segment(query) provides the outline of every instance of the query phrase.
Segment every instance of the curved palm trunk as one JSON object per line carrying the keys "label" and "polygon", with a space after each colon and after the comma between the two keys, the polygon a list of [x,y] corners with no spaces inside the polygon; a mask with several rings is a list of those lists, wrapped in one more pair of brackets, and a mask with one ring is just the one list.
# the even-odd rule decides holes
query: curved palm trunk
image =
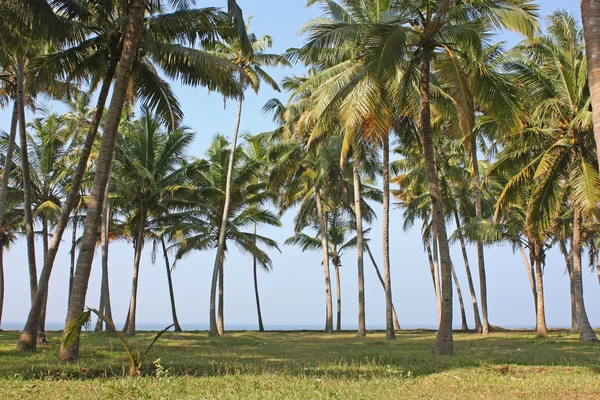
{"label": "curved palm trunk", "polygon": [[[484,335],[489,333],[488,309],[487,304],[487,288],[484,253],[482,240],[478,240],[476,243],[477,255],[479,272],[480,290],[480,295],[482,315],[483,320],[481,327],[481,331]],[[474,135],[471,141],[472,172],[475,204],[475,214],[478,219],[482,219],[482,207],[481,182],[478,163],[476,139]]]}
{"label": "curved palm trunk", "polygon": [[430,83],[430,65],[434,50],[426,45],[422,56],[421,75],[419,85],[421,107],[420,116],[424,157],[432,205],[432,218],[439,244],[441,267],[442,313],[438,331],[433,350],[436,354],[449,354],[453,352],[452,320],[452,291],[451,262],[443,209],[439,187],[438,175],[436,169],[434,151],[433,131],[431,126],[430,101],[429,97]]}
{"label": "curved palm trunk", "polygon": [[[109,177],[104,196],[104,201],[102,209],[101,234],[101,262],[102,266],[101,289],[100,306],[99,310],[110,320],[112,321],[109,284],[108,269],[109,243],[109,230],[110,214],[109,195],[110,177]],[[95,331],[103,331],[104,321],[100,318],[98,318]],[[110,329],[107,323],[105,328]]]}
{"label": "curved palm trunk", "polygon": [[461,290],[460,286],[459,281],[454,268],[452,264],[452,275],[454,283],[456,287],[459,303],[461,314],[461,330],[465,331],[469,331],[467,322],[465,309]]}
{"label": "curved palm trunk", "polygon": [[[597,149],[600,149],[600,2],[593,0],[581,0],[581,12],[586,50],[590,94],[591,104],[592,102],[594,135]],[[600,164],[600,151],[598,151],[597,156]]]}
{"label": "curved palm trunk", "polygon": [[237,117],[231,146],[231,150],[229,158],[226,181],[224,205],[218,240],[217,252],[215,259],[211,289],[210,310],[210,320],[209,335],[218,335],[217,321],[215,313],[216,293],[216,286],[219,273],[221,271],[224,258],[227,224],[230,202],[231,182],[233,170],[234,159],[241,120],[242,109],[243,105],[243,96],[238,99],[238,106]]}
{"label": "curved palm trunk", "polygon": [[168,283],[170,300],[172,316],[174,327],[175,332],[182,332],[182,330],[177,317],[175,302],[174,291],[171,273],[171,268],[167,249],[166,244],[163,237],[161,237],[161,244],[165,261],[165,265],[166,269]]}
{"label": "curved palm trunk", "polygon": [[454,214],[457,231],[459,234],[459,239],[467,277],[469,289],[471,296],[472,303],[474,315],[475,331],[480,333],[482,330],[482,326],[479,311],[478,303],[474,286],[471,273],[470,265],[467,253],[465,242],[460,230],[461,228],[460,220],[456,209],[454,209]]}
{"label": "curved palm trunk", "polygon": [[219,278],[218,282],[219,286],[218,291],[218,306],[217,325],[217,329],[219,336],[224,336],[224,261],[222,257],[220,264]]}
{"label": "curved palm trunk", "polygon": [[358,282],[358,336],[366,336],[365,307],[364,273],[364,264],[363,260],[364,248],[364,242],[362,220],[362,212],[361,205],[362,201],[361,196],[361,186],[358,163],[359,158],[355,156],[353,161],[353,175],[354,197],[354,208],[356,221],[357,243],[357,260]]}
{"label": "curved palm trunk", "polygon": [[[255,297],[257,309],[257,316],[258,320],[259,332],[264,332],[264,328],[260,303],[257,274],[257,260],[255,254],[253,257],[253,273],[254,283]],[[254,226],[254,236],[256,234],[257,225],[255,221]],[[256,240],[254,240],[254,244],[256,245]]]}
{"label": "curved palm trunk", "polygon": [[15,147],[17,126],[19,118],[18,104],[15,100],[13,107],[9,137],[4,167],[2,175],[2,180],[0,188],[0,227],[2,226],[6,204],[10,174]]}
{"label": "curved palm trunk", "polygon": [[[129,21],[112,96],[96,167],[96,173],[85,222],[81,249],[79,254],[73,286],[66,319],[66,325],[72,322],[84,309],[85,301],[100,219],[104,193],[106,186],[112,161],[116,136],[121,115],[130,79],[132,67],[137,48],[146,7],[146,0],[133,0],[130,8]],[[65,361],[74,361],[78,359],[79,342],[75,341],[70,347],[61,346],[59,359]]]}
{"label": "curved palm trunk", "polygon": [[524,249],[520,241],[519,241],[517,245],[521,254],[526,271],[527,276],[529,281],[532,292],[534,303],[534,309],[537,316],[537,291],[534,274],[534,268],[529,261]]}
{"label": "curved palm trunk", "polygon": [[[35,247],[32,206],[32,190],[28,152],[26,129],[24,90],[25,68],[24,60],[17,60],[17,98],[19,118],[19,127],[21,151],[21,163],[23,179],[24,205],[25,229],[27,248],[27,253],[29,272],[31,302],[33,306],[35,300],[35,295],[38,288],[37,281],[37,272],[35,254]],[[39,316],[36,321],[39,326]],[[37,336],[32,339],[35,341]]]}
{"label": "curved palm trunk", "polygon": [[137,297],[138,291],[139,274],[142,250],[144,246],[145,233],[146,217],[146,212],[143,206],[140,212],[140,220],[137,233],[135,247],[134,265],[133,272],[131,297],[130,300],[129,317],[127,325],[126,334],[129,336],[134,336],[136,332]]}
{"label": "curved palm trunk", "polygon": [[[385,292],[385,285],[383,277],[371,251],[369,246],[367,245],[366,244],[366,248],[371,261],[381,285]],[[394,326],[396,330],[400,330],[401,329],[399,321],[396,313],[395,306],[392,304],[394,322]]]}
{"label": "curved palm trunk", "polygon": [[581,256],[581,226],[582,220],[581,211],[578,206],[574,203],[573,243],[573,262],[572,283],[576,305],[577,317],[577,324],[580,336],[580,340],[583,342],[599,342],[589,322],[585,307],[583,295]]}
{"label": "curved palm trunk", "polygon": [[391,284],[391,273],[389,255],[389,204],[390,196],[389,189],[390,185],[389,166],[389,136],[386,136],[383,141],[383,214],[382,233],[384,278],[385,288],[386,316],[386,340],[396,340],[393,322],[393,308]]}
{"label": "curved palm trunk", "polygon": [[573,276],[573,264],[570,257],[564,240],[559,240],[559,247],[565,261],[566,269],[568,273],[570,285],[570,292],[571,314],[571,332],[578,332],[577,321],[577,312],[575,298],[575,294]]}
{"label": "curved palm trunk", "polygon": [[[80,157],[74,174],[72,178],[71,186],[54,230],[54,234],[49,246],[48,254],[45,258],[39,281],[40,291],[45,294],[37,296],[29,313],[26,324],[17,344],[17,351],[35,351],[35,341],[31,339],[37,337],[37,327],[35,323],[39,318],[41,312],[43,299],[46,294],[49,281],[54,263],[63,234],[68,224],[68,220],[72,210],[76,207],[79,197],[79,191],[101,120],[110,88],[117,64],[117,60],[110,63],[100,91],[95,112],[83,146],[80,152]],[[70,282],[69,295],[69,305],[74,284],[74,270],[73,278]],[[93,260],[93,249],[92,253],[84,256]],[[115,133],[118,128],[118,121],[114,125]],[[85,287],[87,291],[87,277],[86,279]],[[118,117],[120,120],[120,109]],[[123,93],[123,102],[125,97]],[[114,146],[114,137],[112,141]],[[112,154],[109,164],[112,160]]]}
{"label": "curved palm trunk", "polygon": [[326,301],[326,312],[325,333],[333,333],[333,322],[331,284],[330,277],[329,258],[328,249],[329,249],[327,232],[326,223],[323,211],[319,185],[315,185],[314,189],[318,215],[317,216],[321,235],[322,247],[322,254],[323,258],[322,262],[324,270]]}
{"label": "curved palm trunk", "polygon": [[341,305],[342,307],[341,298],[341,291],[340,272],[339,270],[340,266],[336,263],[334,263],[335,272],[336,278],[336,298],[337,302],[336,317],[336,331],[341,331]]}
{"label": "curved palm trunk", "polygon": [[536,241],[535,246],[535,274],[537,294],[536,332],[538,336],[547,336],[547,329],[545,317],[545,310],[544,293],[543,284],[542,261],[541,246]]}

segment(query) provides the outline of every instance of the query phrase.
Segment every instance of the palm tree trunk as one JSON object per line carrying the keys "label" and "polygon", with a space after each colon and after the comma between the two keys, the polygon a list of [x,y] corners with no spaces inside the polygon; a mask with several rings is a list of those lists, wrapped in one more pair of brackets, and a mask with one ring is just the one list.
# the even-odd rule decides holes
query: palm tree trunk
{"label": "palm tree trunk", "polygon": [[[70,214],[77,204],[79,197],[79,193],[84,174],[86,170],[90,154],[94,143],[104,110],[111,84],[118,61],[114,61],[109,64],[99,95],[95,112],[83,146],[80,152],[80,157],[74,174],[72,178],[71,186],[54,230],[54,234],[50,244],[48,253],[43,266],[39,281],[40,290],[46,297],[47,288],[56,256],[61,242],[63,233],[67,226]],[[17,351],[35,351],[35,342],[31,338],[37,337],[37,327],[35,321],[39,320],[43,299],[41,293],[36,299],[29,313],[26,324],[17,344]],[[69,294],[69,305],[71,300],[71,296],[74,283],[74,271],[73,279],[70,283]],[[90,253],[83,258],[93,259],[93,248]],[[87,277],[85,287],[79,290],[87,290]],[[118,126],[118,120],[114,128],[116,133]],[[118,119],[120,120],[120,113]]]}
{"label": "palm tree trunk", "polygon": [[10,130],[9,139],[2,177],[2,180],[0,188],[0,227],[2,226],[6,205],[10,176],[10,172],[12,168],[12,162],[16,141],[16,134],[19,117],[18,101],[14,101]]}
{"label": "palm tree trunk", "polygon": [[[25,74],[24,70],[25,66],[24,60],[20,59],[17,62],[17,98],[19,117],[19,125],[21,152],[21,164],[23,179],[24,205],[25,228],[30,286],[31,303],[34,304],[35,300],[35,294],[38,288],[37,281],[37,272],[35,254],[35,245],[33,224],[32,201],[32,189],[28,151],[26,128],[24,90],[24,84]],[[39,317],[36,322],[39,326]],[[37,340],[37,333],[36,336],[33,340]]]}
{"label": "palm tree trunk", "polygon": [[[101,287],[100,306],[99,310],[108,318],[113,319],[108,315],[111,314],[110,296],[108,270],[109,242],[109,233],[110,211],[109,199],[110,181],[110,176],[105,191],[102,209],[101,225],[101,260],[102,268]],[[95,331],[103,331],[104,321],[100,318],[98,318]]]}
{"label": "palm tree trunk", "polygon": [[217,252],[215,259],[212,287],[211,286],[210,321],[210,325],[209,334],[214,335],[218,334],[217,322],[215,312],[215,303],[214,299],[216,288],[217,274],[222,271],[222,265],[224,258],[227,225],[231,193],[231,182],[233,170],[234,159],[237,146],[237,142],[241,120],[243,101],[243,97],[239,97],[238,104],[237,118],[236,120],[229,158],[226,181],[224,205],[221,223],[219,233]]}
{"label": "palm tree trunk", "polygon": [[[600,2],[593,0],[581,0],[581,12],[586,50],[590,96],[593,113],[593,117],[594,135],[597,149],[600,149]],[[597,156],[600,164],[600,151],[598,151]]]}
{"label": "palm tree trunk", "polygon": [[[253,273],[254,283],[255,297],[257,309],[257,316],[258,320],[259,332],[264,332],[264,328],[260,303],[259,290],[258,290],[257,267],[257,260],[255,254],[253,257]],[[254,226],[254,235],[256,235],[257,225],[255,221]],[[254,240],[254,244],[256,245],[256,240]]]}
{"label": "palm tree trunk", "polygon": [[438,326],[441,322],[442,312],[442,296],[441,292],[440,271],[439,252],[438,248],[439,248],[435,232],[432,232],[433,261],[430,265],[432,269],[432,276],[434,283],[436,294],[437,305],[438,315]]}
{"label": "palm tree trunk", "polygon": [[136,332],[137,296],[138,292],[139,273],[142,251],[144,246],[145,236],[146,212],[143,205],[140,210],[140,214],[138,230],[135,240],[135,251],[132,284],[130,303],[129,316],[126,333],[129,336],[134,336]]}
{"label": "palm tree trunk", "polygon": [[599,342],[591,326],[586,312],[583,294],[581,255],[581,233],[582,215],[578,205],[574,202],[573,245],[573,269],[572,278],[574,294],[576,304],[577,318],[577,324],[581,342]]}
{"label": "palm tree trunk", "polygon": [[537,316],[537,291],[534,274],[534,268],[528,260],[527,256],[523,247],[520,240],[517,245],[521,254],[528,278],[532,292],[534,303],[534,308]]}
{"label": "palm tree trunk", "polygon": [[224,336],[224,260],[222,259],[220,263],[220,267],[218,285],[219,283],[218,292],[218,306],[217,325],[217,329],[219,336]]}
{"label": "palm tree trunk", "polygon": [[356,221],[357,243],[357,259],[358,281],[358,336],[366,336],[365,307],[364,271],[364,264],[363,260],[364,248],[364,244],[362,220],[362,212],[361,205],[362,201],[361,196],[361,186],[358,163],[360,158],[356,156],[357,152],[355,149],[355,154],[353,162],[353,175],[354,197],[354,208]]}
{"label": "palm tree trunk", "polygon": [[460,230],[461,228],[460,220],[457,212],[455,208],[454,214],[457,231],[459,234],[459,239],[467,277],[469,289],[471,296],[474,315],[475,329],[476,332],[482,332],[482,326],[479,311],[478,301],[476,295],[471,273],[470,265],[468,257],[465,243],[464,239]]}
{"label": "palm tree trunk", "polygon": [[182,332],[182,330],[177,317],[175,302],[174,291],[171,273],[171,268],[167,249],[166,244],[163,237],[160,238],[164,257],[168,283],[170,300],[173,321],[174,327],[175,332]]}
{"label": "palm tree trunk", "polygon": [[461,330],[465,331],[469,331],[468,327],[465,310],[462,294],[459,282],[454,268],[452,264],[452,275],[454,283],[456,287],[459,303],[461,314]]}
{"label": "palm tree trunk", "polygon": [[[46,294],[40,317],[40,322],[37,340],[39,345],[40,344],[44,345],[49,343],[46,338],[45,329],[46,316],[47,304],[47,292]],[[48,223],[47,219],[44,215],[42,218],[42,232],[43,252],[44,258],[48,251]]]}
{"label": "palm tree trunk", "polygon": [[76,258],[76,251],[77,229],[77,215],[78,214],[74,213],[73,218],[73,224],[71,242],[71,247],[70,258],[71,260],[69,277],[68,298],[70,298],[75,270]]}
{"label": "palm tree trunk", "polygon": [[[385,292],[385,285],[384,280],[381,274],[380,270],[368,245],[364,245],[367,251],[371,261],[381,285]],[[395,330],[399,330],[401,329],[399,321],[396,313],[395,306],[392,304],[394,323]]]}
{"label": "palm tree trunk", "polygon": [[[481,332],[486,336],[489,332],[489,328],[487,300],[487,288],[484,253],[482,240],[478,240],[476,243],[477,255],[479,271],[480,293],[482,316],[483,319],[481,328]],[[472,174],[475,208],[475,214],[477,219],[482,219],[482,205],[481,182],[478,164],[476,137],[473,135],[471,142]]]}
{"label": "palm tree trunk", "polygon": [[537,318],[536,327],[536,331],[538,336],[547,336],[547,330],[545,316],[545,310],[544,293],[543,284],[542,261],[541,246],[536,240],[535,247],[535,273],[537,293],[537,312],[536,314]]}
{"label": "palm tree trunk", "polygon": [[334,263],[335,272],[336,278],[336,298],[337,302],[336,317],[336,331],[341,331],[341,305],[342,307],[341,298],[341,287],[339,265],[336,263]]}
{"label": "palm tree trunk", "polygon": [[386,340],[396,340],[393,322],[393,306],[391,284],[391,272],[389,256],[389,204],[390,196],[389,189],[390,185],[389,166],[389,136],[386,136],[383,141],[383,211],[382,234],[384,278],[385,288],[386,316]]}
{"label": "palm tree trunk", "polygon": [[[105,301],[104,292],[102,289],[102,285],[101,283],[101,287],[99,305],[98,310],[102,313],[104,313],[105,305]],[[103,331],[104,327],[104,323],[102,319],[101,318],[97,318],[96,323],[94,330],[94,332],[99,332]]]}
{"label": "palm tree trunk", "polygon": [[324,216],[320,192],[320,187],[316,183],[314,188],[318,214],[317,216],[321,235],[322,247],[322,255],[323,259],[322,262],[324,270],[326,301],[326,312],[325,333],[333,333],[333,325],[332,300],[329,263],[329,248],[326,224]]}
{"label": "palm tree trunk", "polygon": [[559,247],[565,261],[566,269],[569,277],[570,287],[571,318],[571,330],[573,333],[578,332],[577,321],[577,311],[575,299],[575,294],[573,276],[573,263],[571,262],[571,258],[567,249],[566,244],[564,240],[559,240]]}
{"label": "palm tree trunk", "polygon": [[441,267],[442,313],[441,320],[433,350],[436,354],[449,354],[453,352],[452,320],[452,290],[451,263],[442,202],[439,187],[438,175],[435,163],[433,132],[431,125],[430,102],[429,96],[430,84],[430,66],[433,53],[433,48],[426,44],[423,49],[421,74],[419,86],[421,107],[420,116],[424,157],[432,205],[432,218],[439,244]]}
{"label": "palm tree trunk", "polygon": [[[96,172],[85,222],[81,249],[79,255],[71,296],[69,303],[66,320],[66,325],[72,322],[84,309],[85,301],[100,219],[104,193],[108,179],[113,156],[115,141],[120,119],[128,88],[134,59],[136,52],[146,7],[146,0],[133,0],[130,8],[128,28],[125,37],[112,97],[107,117],[100,149],[96,166]],[[80,342],[76,341],[69,347],[62,346],[59,355],[59,359],[65,361],[77,361]]]}

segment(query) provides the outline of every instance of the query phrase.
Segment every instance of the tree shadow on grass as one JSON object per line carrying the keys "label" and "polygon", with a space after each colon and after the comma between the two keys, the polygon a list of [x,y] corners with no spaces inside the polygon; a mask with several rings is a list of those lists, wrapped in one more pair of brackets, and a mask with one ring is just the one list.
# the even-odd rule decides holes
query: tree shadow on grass
{"label": "tree shadow on grass", "polygon": [[[579,367],[586,367],[599,374],[600,345],[580,343],[577,337],[566,332],[552,332],[548,338],[537,338],[530,332],[499,332],[488,336],[460,333],[455,334],[455,353],[451,356],[438,356],[431,353],[435,332],[423,331],[401,331],[396,341],[386,341],[382,333],[372,333],[366,338],[359,338],[352,331],[330,335],[314,332],[229,332],[222,338],[209,337],[205,332],[167,333],[152,350],[142,371],[146,375],[152,375],[156,368],[151,362],[160,358],[160,363],[171,375],[216,376],[242,374],[282,374],[299,377],[364,378],[422,376],[457,369],[482,369],[495,371],[496,366],[509,366],[521,368]],[[3,332],[0,336],[0,377],[11,377],[17,375],[24,378],[77,378],[121,376],[126,357],[116,338],[104,333],[89,333],[82,336],[80,360],[78,364],[61,364],[56,361],[60,334],[56,332],[49,333],[55,348],[43,349],[34,355],[17,353],[14,348],[19,333]],[[130,339],[136,349],[143,349],[154,333],[144,332]]]}

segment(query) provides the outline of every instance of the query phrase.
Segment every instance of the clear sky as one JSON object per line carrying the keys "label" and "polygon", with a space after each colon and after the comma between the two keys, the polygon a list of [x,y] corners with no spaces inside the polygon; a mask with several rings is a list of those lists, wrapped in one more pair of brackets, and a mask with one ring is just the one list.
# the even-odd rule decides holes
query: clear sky
{"label": "clear sky", "polygon": [[[259,279],[264,322],[267,329],[285,325],[320,327],[324,322],[324,287],[320,253],[301,253],[296,247],[282,246],[282,254],[273,253],[274,269],[270,274],[260,272]],[[419,226],[405,233],[402,229],[402,211],[395,208],[391,214],[391,259],[393,296],[401,325],[409,327],[434,327],[437,319],[435,300],[428,263],[420,238]],[[532,295],[520,256],[512,253],[511,248],[494,246],[486,249],[490,324],[505,326],[534,326],[535,320]],[[306,22],[318,15],[318,9],[305,9],[305,0],[238,0],[246,16],[253,16],[250,30],[258,35],[269,34],[274,38],[274,53],[303,44],[297,33]],[[207,324],[211,273],[215,251],[195,253],[178,263],[173,275],[179,319],[184,329]],[[209,95],[204,89],[184,87],[173,84],[185,113],[185,124],[198,133],[190,155],[201,157],[215,133],[231,136],[234,123],[235,105],[228,103],[224,110],[222,97],[214,93]],[[252,278],[252,259],[241,254],[232,246],[225,265],[225,328],[257,323]],[[164,264],[159,256],[156,265],[151,265],[149,245],[143,253],[139,286],[138,324],[170,324],[170,310]],[[20,242],[5,255],[6,288],[3,327],[19,328],[26,318],[29,307],[28,276],[24,240]],[[569,285],[562,257],[554,249],[548,256],[544,277],[545,285],[547,322],[551,326],[569,326],[570,320]],[[119,323],[125,319],[130,294],[133,257],[133,245],[120,243],[112,246],[110,252],[110,284],[114,319]],[[47,319],[51,327],[62,327],[66,312],[69,262],[70,232],[66,232],[51,279]],[[344,258],[342,272],[342,326],[349,329],[356,327],[357,295],[355,252],[349,251]],[[269,130],[273,127],[269,119],[260,112],[267,99],[277,96],[284,102],[287,96],[265,88],[259,95],[247,94],[241,126],[242,132],[257,133]],[[385,325],[383,292],[370,263],[366,259],[366,316],[368,328],[380,328]],[[595,275],[586,268],[584,272],[584,291],[589,316],[593,326],[600,326],[600,286]],[[452,257],[461,283],[470,325],[473,325],[467,284],[459,248],[452,247]],[[100,253],[98,249],[92,272],[87,301],[88,306],[98,306],[100,281]],[[579,1],[544,0],[539,2],[543,16],[558,8],[565,8],[579,16]],[[282,228],[263,229],[260,233],[274,238],[281,243],[294,233],[290,214],[284,216]],[[372,246],[377,261],[381,263],[381,224],[375,223],[371,232]],[[293,69],[271,71],[277,80],[288,74],[303,74],[302,66]],[[198,6],[226,6],[226,0],[199,0]],[[0,129],[8,130],[9,114],[5,111],[0,114]],[[475,279],[477,277],[475,251],[470,247],[469,254]],[[506,34],[498,37],[513,44],[519,39],[516,35]],[[455,326],[461,322],[455,295]],[[38,251],[38,269],[41,269],[41,242]],[[50,109],[60,112],[62,108],[53,104]]]}

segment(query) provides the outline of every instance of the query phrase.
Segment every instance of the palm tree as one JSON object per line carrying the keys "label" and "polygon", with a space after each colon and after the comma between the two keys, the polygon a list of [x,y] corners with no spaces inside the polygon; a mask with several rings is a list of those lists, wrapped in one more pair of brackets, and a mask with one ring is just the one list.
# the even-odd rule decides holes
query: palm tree
{"label": "palm tree", "polygon": [[[136,53],[141,34],[141,30],[146,8],[146,0],[134,0],[129,9],[129,21],[123,43],[123,50],[121,54],[111,104],[109,108],[97,165],[97,170],[91,195],[92,202],[87,214],[82,245],[69,306],[67,314],[66,325],[75,319],[83,311],[93,256],[94,244],[99,225],[103,198],[110,168],[118,127]],[[71,346],[61,348],[59,359],[72,361],[77,360],[79,344],[76,340]],[[239,10],[235,0],[230,0],[228,4],[232,15],[239,16]]]}
{"label": "palm tree", "polygon": [[[356,226],[355,222],[344,217],[343,212],[340,208],[333,208],[332,211],[326,213],[327,225],[328,244],[329,248],[328,253],[330,259],[334,267],[336,278],[336,293],[337,297],[336,318],[336,330],[341,332],[341,293],[340,268],[342,265],[342,256],[346,250],[357,246],[357,236],[347,236],[354,231]],[[316,236],[311,236],[302,232],[296,227],[296,234],[285,241],[286,245],[297,245],[301,247],[302,251],[313,250],[319,251],[321,247],[320,229],[319,224],[314,221],[310,228],[316,231]]]}
{"label": "palm tree", "polygon": [[[132,89],[146,106],[156,110],[161,117],[171,125],[178,123],[182,116],[177,100],[167,83],[161,79],[153,64],[157,64],[170,77],[183,80],[187,84],[208,86],[211,90],[218,90],[228,95],[238,92],[237,84],[232,79],[232,66],[202,51],[174,43],[183,41],[192,44],[199,40],[211,40],[218,34],[216,26],[224,26],[222,15],[213,9],[188,10],[182,9],[167,15],[162,15],[160,4],[151,4],[150,10],[153,15],[143,20],[144,24],[140,45],[146,51],[137,53],[132,60]],[[91,33],[86,31],[87,37],[77,44],[64,50],[49,54],[36,64],[33,82],[33,86],[42,85],[45,77],[58,76],[65,79],[78,81],[91,79],[92,89],[102,82],[95,114],[89,129],[85,144],[82,149],[72,186],[61,215],[39,283],[45,292],[59,245],[71,211],[75,207],[81,182],[100,122],[109,91],[127,35],[120,16],[128,10],[121,10],[122,2],[100,2],[94,1],[89,4],[90,9],[80,17],[83,27],[95,26]],[[19,347],[32,350],[31,344],[26,341],[34,327],[28,323]],[[32,321],[40,308],[38,301],[30,312]],[[148,55],[148,48],[153,52]]]}
{"label": "palm tree", "polygon": [[169,212],[170,204],[185,181],[186,166],[182,166],[185,156],[185,152],[193,140],[194,134],[183,128],[167,131],[161,131],[160,119],[150,115],[148,110],[144,110],[141,118],[133,122],[131,129],[125,129],[117,141],[115,160],[112,173],[113,199],[115,206],[123,208],[130,212],[134,231],[132,233],[135,250],[131,298],[126,333],[130,335],[135,335],[138,281],[142,250],[148,237],[147,231],[153,220]]}
{"label": "palm tree", "polygon": [[597,172],[595,155],[588,150],[593,143],[590,105],[586,82],[587,75],[582,32],[574,17],[564,12],[555,12],[549,18],[548,36],[530,39],[518,47],[523,59],[516,59],[509,67],[526,85],[528,96],[535,100],[529,123],[531,127],[516,138],[503,151],[496,164],[500,170],[513,171],[514,175],[505,187],[498,200],[498,210],[510,203],[515,191],[526,185],[534,185],[527,206],[526,229],[536,240],[536,248],[554,234],[565,206],[573,208],[572,267],[572,282],[577,312],[577,323],[581,341],[597,341],[586,314],[581,280],[582,222],[584,217],[592,217],[600,196],[600,182]]}
{"label": "palm tree", "polygon": [[[276,215],[263,206],[272,199],[272,194],[267,187],[267,183],[258,181],[263,173],[262,161],[248,158],[241,148],[237,148],[233,161],[231,174],[227,173],[231,156],[230,144],[223,136],[217,135],[212,141],[207,152],[207,159],[198,161],[190,171],[193,186],[199,188],[190,194],[190,209],[182,213],[172,213],[169,217],[172,227],[171,236],[175,242],[173,246],[177,249],[176,256],[177,261],[193,251],[202,251],[217,247],[221,232],[221,223],[223,216],[227,175],[231,178],[230,204],[228,218],[225,228],[225,251],[228,243],[234,243],[243,252],[253,256],[260,265],[267,269],[272,268],[272,261],[266,252],[260,246],[278,250],[277,242],[254,232],[255,226],[267,225],[280,226],[280,222]],[[219,324],[224,330],[223,283],[223,275],[219,273]],[[216,285],[212,285],[212,299],[216,300]],[[252,232],[242,230],[252,226]],[[216,306],[211,307],[213,313]]]}
{"label": "palm tree", "polygon": [[217,326],[217,317],[215,311],[216,288],[218,277],[223,275],[223,262],[225,250],[225,232],[229,213],[231,184],[231,176],[233,168],[233,156],[236,150],[243,104],[243,93],[248,87],[258,93],[262,81],[279,92],[278,84],[262,69],[265,67],[290,66],[289,60],[280,55],[263,53],[266,49],[272,47],[272,39],[268,36],[257,38],[253,35],[249,35],[251,47],[247,52],[242,46],[243,42],[238,37],[215,44],[211,47],[213,54],[236,64],[240,69],[239,82],[242,88],[242,92],[239,96],[236,121],[233,134],[231,151],[225,188],[225,198],[220,229],[220,235],[217,248],[212,279],[210,305],[210,323],[209,334],[214,335],[222,334],[223,329]]}
{"label": "palm tree", "polygon": [[[132,68],[140,37],[140,32],[146,8],[146,0],[134,0],[131,5],[127,30],[124,41],[112,97],[108,113],[96,168],[96,173],[91,194],[91,202],[86,216],[82,244],[67,313],[66,326],[77,318],[84,308],[87,289],[95,245],[100,219],[103,200],[111,164],[118,127],[125,98],[131,75]],[[78,359],[79,342],[75,341],[71,346],[62,346],[59,355],[59,359],[65,361],[74,361]]]}
{"label": "palm tree", "polygon": [[[600,23],[600,4],[592,0],[581,0],[581,14],[583,22],[584,43],[585,41],[590,96],[593,112],[593,117],[594,133],[596,149],[600,149],[600,60],[598,56],[600,53],[600,33],[596,28]],[[600,166],[600,152],[598,152],[598,163]]]}
{"label": "palm tree", "polygon": [[[375,76],[387,83],[398,75],[398,68],[405,58],[408,62],[401,85],[393,92],[396,103],[401,105],[401,110],[412,104],[407,101],[408,86],[418,82],[419,94],[419,122],[430,194],[432,201],[433,221],[440,249],[442,298],[442,316],[433,351],[440,354],[450,354],[453,348],[452,331],[452,288],[451,263],[438,177],[435,164],[433,134],[431,119],[431,84],[432,64],[438,59],[440,54],[448,54],[450,58],[456,59],[453,48],[467,37],[471,38],[478,30],[482,21],[489,21],[494,25],[522,31],[529,34],[533,33],[537,27],[535,20],[536,7],[528,0],[511,0],[488,3],[456,3],[449,0],[443,0],[425,4],[418,4],[407,0],[396,2],[395,7],[394,18],[388,18],[385,24],[375,24],[368,34],[372,42],[365,59],[375,61],[370,63],[375,69]],[[335,46],[352,38],[349,34],[343,35],[344,23],[321,31],[320,38],[327,38],[330,46]],[[463,47],[468,47],[468,40]]]}

